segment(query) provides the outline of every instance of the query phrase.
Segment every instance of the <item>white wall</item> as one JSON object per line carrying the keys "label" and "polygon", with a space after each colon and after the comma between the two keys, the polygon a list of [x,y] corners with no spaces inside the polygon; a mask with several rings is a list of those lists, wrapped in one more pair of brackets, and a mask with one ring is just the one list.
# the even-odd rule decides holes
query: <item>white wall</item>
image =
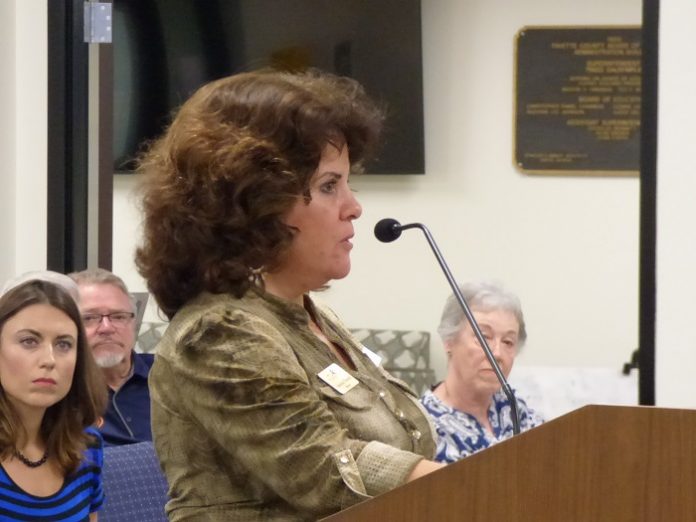
{"label": "white wall", "polygon": [[[521,295],[530,337],[518,364],[557,366],[599,366],[619,369],[637,346],[638,314],[638,178],[531,177],[518,173],[512,166],[513,59],[514,34],[524,25],[559,25],[640,24],[641,0],[584,1],[581,8],[572,0],[539,0],[519,2],[504,0],[423,0],[426,138],[426,176],[363,177],[352,182],[364,207],[363,217],[357,222],[352,275],[335,284],[322,297],[353,327],[435,330],[443,301],[450,291],[421,233],[409,230],[394,244],[377,243],[371,229],[381,217],[393,217],[403,222],[420,221],[429,226],[458,280],[496,278]],[[132,204],[136,177],[118,176],[115,183],[114,268],[136,291],[146,288],[133,268],[132,257],[139,218]],[[438,374],[444,370],[444,357],[436,350]]]}
{"label": "white wall", "polygon": [[17,120],[16,125],[17,152],[16,173],[16,221],[18,225],[16,240],[16,268],[21,272],[46,268],[47,252],[46,248],[47,228],[47,69],[47,0],[22,0],[16,2],[16,40],[17,44],[16,85]]}
{"label": "white wall", "polygon": [[14,74],[16,65],[15,20],[15,1],[0,2],[0,70],[10,72],[5,75],[6,80],[0,82],[0,158],[3,158],[3,166],[4,174],[0,176],[0,244],[6,246],[0,257],[0,282],[11,276],[15,270],[14,249],[15,239],[15,185],[16,151],[15,129],[16,121],[15,101],[16,101]]}
{"label": "white wall", "polygon": [[23,271],[46,269],[47,191],[46,177],[47,169],[47,0],[1,0],[0,5],[0,65],[3,75],[0,84],[0,151],[4,173],[0,177],[0,238],[4,249],[0,261],[0,282]]}
{"label": "white wall", "polygon": [[657,251],[656,352],[656,398],[659,405],[678,407],[696,407],[696,397],[691,388],[696,361],[696,329],[694,325],[694,296],[696,292],[696,242],[694,234],[696,215],[694,200],[696,193],[696,160],[693,155],[696,138],[696,103],[693,90],[696,79],[693,58],[696,52],[696,43],[693,38],[693,26],[696,21],[696,4],[691,0],[668,0],[661,2],[659,63],[659,94],[657,218],[658,222]]}

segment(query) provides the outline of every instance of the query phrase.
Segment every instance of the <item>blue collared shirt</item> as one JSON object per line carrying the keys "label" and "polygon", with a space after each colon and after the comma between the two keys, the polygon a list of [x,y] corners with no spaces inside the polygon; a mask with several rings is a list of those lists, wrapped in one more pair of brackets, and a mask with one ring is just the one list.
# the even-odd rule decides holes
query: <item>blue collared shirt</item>
{"label": "blue collared shirt", "polygon": [[106,446],[120,445],[152,440],[150,420],[150,399],[148,385],[148,375],[154,360],[154,354],[141,354],[133,353],[133,373],[125,383],[115,392],[109,388],[109,401],[107,410],[104,415],[104,422],[99,428]]}

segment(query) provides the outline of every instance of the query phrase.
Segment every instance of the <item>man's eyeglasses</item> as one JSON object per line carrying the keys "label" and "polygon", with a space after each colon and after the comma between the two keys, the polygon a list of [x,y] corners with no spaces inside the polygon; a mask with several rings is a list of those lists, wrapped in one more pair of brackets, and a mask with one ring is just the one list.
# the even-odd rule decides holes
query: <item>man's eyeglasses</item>
{"label": "man's eyeglasses", "polygon": [[104,318],[108,318],[109,322],[113,325],[117,327],[125,326],[131,322],[135,316],[135,314],[131,312],[114,312],[106,314],[91,313],[81,316],[85,327],[95,327],[101,324]]}

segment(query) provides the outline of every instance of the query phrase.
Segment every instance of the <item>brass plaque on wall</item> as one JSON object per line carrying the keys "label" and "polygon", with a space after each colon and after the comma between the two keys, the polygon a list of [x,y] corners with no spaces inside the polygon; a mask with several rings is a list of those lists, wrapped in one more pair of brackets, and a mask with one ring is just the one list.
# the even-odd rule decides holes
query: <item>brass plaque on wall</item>
{"label": "brass plaque on wall", "polygon": [[516,36],[515,132],[514,160],[518,169],[525,173],[577,175],[637,175],[639,170],[641,83],[641,32],[639,27],[524,27]]}

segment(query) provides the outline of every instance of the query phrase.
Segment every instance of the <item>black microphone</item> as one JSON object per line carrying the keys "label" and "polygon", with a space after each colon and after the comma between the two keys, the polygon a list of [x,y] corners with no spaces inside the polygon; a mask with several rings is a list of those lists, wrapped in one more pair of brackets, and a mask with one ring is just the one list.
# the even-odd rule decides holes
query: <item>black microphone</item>
{"label": "black microphone", "polygon": [[375,226],[374,233],[377,239],[382,242],[391,242],[400,237],[402,229],[398,221],[390,218],[381,219]]}
{"label": "black microphone", "polygon": [[382,242],[391,242],[399,238],[403,230],[418,228],[422,230],[461,307],[497,377],[503,391],[511,405],[511,414],[514,435],[520,433],[518,409],[516,400],[510,386],[502,372],[483,335],[480,328],[463,296],[436,243],[427,227],[423,224],[417,223],[402,225],[395,219],[387,218],[381,220],[375,225],[374,232],[377,239]]}
{"label": "black microphone", "polygon": [[399,238],[403,230],[411,228],[422,228],[428,237],[429,233],[423,225],[417,223],[413,224],[401,225],[396,219],[386,218],[379,221],[375,226],[374,233],[378,240],[382,242],[391,242]]}

